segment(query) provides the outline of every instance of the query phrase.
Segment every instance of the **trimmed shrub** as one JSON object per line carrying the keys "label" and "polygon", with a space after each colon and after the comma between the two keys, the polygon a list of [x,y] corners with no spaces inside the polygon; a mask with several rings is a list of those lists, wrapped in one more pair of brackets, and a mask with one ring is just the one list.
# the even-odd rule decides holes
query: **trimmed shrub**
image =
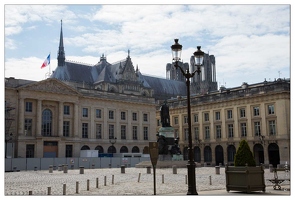
{"label": "trimmed shrub", "polygon": [[256,165],[253,154],[251,151],[249,146],[246,140],[242,140],[239,145],[239,147],[236,154],[235,155],[234,162],[234,166],[246,166],[244,165],[248,164],[248,166],[256,166]]}

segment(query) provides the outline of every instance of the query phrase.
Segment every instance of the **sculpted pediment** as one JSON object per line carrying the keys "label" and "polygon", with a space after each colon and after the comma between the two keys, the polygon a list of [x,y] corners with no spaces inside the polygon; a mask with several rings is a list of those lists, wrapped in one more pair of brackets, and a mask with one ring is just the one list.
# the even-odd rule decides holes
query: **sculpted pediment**
{"label": "sculpted pediment", "polygon": [[80,94],[73,88],[60,81],[56,79],[47,79],[42,81],[27,85],[23,87],[22,88],[22,89],[38,91],[43,92],[48,92],[64,94],[72,95],[76,95]]}

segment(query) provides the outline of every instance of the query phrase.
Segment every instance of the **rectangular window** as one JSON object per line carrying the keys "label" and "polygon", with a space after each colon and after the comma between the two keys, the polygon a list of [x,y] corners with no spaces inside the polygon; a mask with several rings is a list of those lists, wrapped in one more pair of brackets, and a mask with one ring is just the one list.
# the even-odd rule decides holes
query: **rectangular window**
{"label": "rectangular window", "polygon": [[253,108],[253,115],[255,116],[259,116],[259,108],[260,107],[256,106],[254,107]]}
{"label": "rectangular window", "polygon": [[102,124],[96,124],[96,139],[102,139]]}
{"label": "rectangular window", "polygon": [[260,128],[260,122],[254,122],[254,130],[255,136],[260,136],[261,135]]}
{"label": "rectangular window", "polygon": [[276,135],[276,125],[274,120],[270,120],[272,121],[269,121],[269,135]]}
{"label": "rectangular window", "polygon": [[187,142],[188,138],[188,128],[185,128],[184,131],[184,140],[186,140]]}
{"label": "rectangular window", "polygon": [[143,136],[144,140],[148,140],[148,127],[144,127],[144,128],[143,132],[144,130],[143,134],[144,138]]}
{"label": "rectangular window", "polygon": [[246,123],[241,123],[241,137],[246,137],[247,135],[247,130]]}
{"label": "rectangular window", "polygon": [[27,144],[26,147],[26,158],[34,158],[34,144]]}
{"label": "rectangular window", "polygon": [[114,133],[114,125],[110,124],[109,127],[109,139],[114,139],[115,138]]}
{"label": "rectangular window", "polygon": [[240,111],[240,118],[245,118],[246,116],[245,108],[241,108]]}
{"label": "rectangular window", "polygon": [[233,117],[232,110],[227,110],[227,119],[232,119]]}
{"label": "rectangular window", "polygon": [[88,108],[83,108],[82,113],[83,118],[84,117],[88,117]]}
{"label": "rectangular window", "polygon": [[234,132],[233,125],[233,124],[228,124],[228,138],[233,138],[234,137],[234,133],[233,130]]}
{"label": "rectangular window", "polygon": [[24,128],[25,134],[27,136],[32,136],[32,119],[25,119],[25,123],[24,126],[25,124]]}
{"label": "rectangular window", "polygon": [[121,125],[121,139],[126,139],[126,125]]}
{"label": "rectangular window", "polygon": [[25,107],[26,105],[25,110],[27,112],[32,112],[32,102],[26,102]]}
{"label": "rectangular window", "polygon": [[65,156],[68,157],[72,157],[73,147],[73,145],[66,145],[66,149]]}
{"label": "rectangular window", "polygon": [[195,114],[194,117],[194,122],[197,123],[198,121],[198,114]]}
{"label": "rectangular window", "polygon": [[268,114],[270,115],[275,114],[274,107],[274,105],[268,105]]}
{"label": "rectangular window", "polygon": [[82,123],[82,138],[88,138],[88,123]]}
{"label": "rectangular window", "polygon": [[68,121],[63,121],[63,136],[65,137],[69,137],[70,131],[70,122]]}
{"label": "rectangular window", "polygon": [[121,120],[126,120],[126,112],[121,112]]}
{"label": "rectangular window", "polygon": [[216,138],[219,139],[221,138],[221,125],[216,125]]}
{"label": "rectangular window", "polygon": [[194,127],[195,140],[198,140],[199,138],[199,127]]}
{"label": "rectangular window", "polygon": [[210,127],[209,126],[205,126],[205,139],[210,139]]}
{"label": "rectangular window", "polygon": [[143,120],[144,122],[148,122],[148,114],[144,113],[146,114],[143,114]]}
{"label": "rectangular window", "polygon": [[64,105],[64,115],[70,115],[70,106],[68,105]]}
{"label": "rectangular window", "polygon": [[204,121],[209,121],[209,113],[204,113]]}
{"label": "rectangular window", "polygon": [[178,117],[174,117],[174,124],[177,125],[178,125],[179,121],[178,123]]}
{"label": "rectangular window", "polygon": [[220,120],[220,112],[215,112],[215,120],[218,120],[216,121]]}
{"label": "rectangular window", "polygon": [[184,124],[187,124],[188,122],[188,117],[186,116],[184,116]]}
{"label": "rectangular window", "polygon": [[102,116],[102,114],[101,109],[96,109],[96,118],[101,118]]}
{"label": "rectangular window", "polygon": [[113,110],[109,110],[109,119],[114,119],[114,111]]}
{"label": "rectangular window", "polygon": [[137,113],[132,113],[132,117],[133,121],[137,121]]}
{"label": "rectangular window", "polygon": [[133,140],[137,140],[138,139],[137,136],[137,126],[133,126]]}

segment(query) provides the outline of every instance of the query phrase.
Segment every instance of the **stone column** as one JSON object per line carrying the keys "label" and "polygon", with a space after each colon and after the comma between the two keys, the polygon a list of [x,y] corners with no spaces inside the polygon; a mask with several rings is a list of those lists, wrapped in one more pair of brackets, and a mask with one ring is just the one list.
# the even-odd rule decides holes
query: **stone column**
{"label": "stone column", "polygon": [[37,103],[37,110],[36,117],[37,115],[36,124],[36,136],[41,136],[41,132],[42,120],[42,100],[38,100]]}
{"label": "stone column", "polygon": [[75,103],[74,106],[74,129],[73,133],[74,133],[73,137],[79,137],[79,131],[78,129],[79,125],[78,127],[79,115],[79,108],[77,103]]}
{"label": "stone column", "polygon": [[63,102],[59,102],[59,107],[58,112],[59,110],[59,114],[58,121],[59,119],[58,124],[58,136],[61,137],[63,136]]}
{"label": "stone column", "polygon": [[24,104],[24,100],[23,98],[19,98],[19,109],[18,124],[18,135],[23,135],[24,133],[24,111],[25,107]]}

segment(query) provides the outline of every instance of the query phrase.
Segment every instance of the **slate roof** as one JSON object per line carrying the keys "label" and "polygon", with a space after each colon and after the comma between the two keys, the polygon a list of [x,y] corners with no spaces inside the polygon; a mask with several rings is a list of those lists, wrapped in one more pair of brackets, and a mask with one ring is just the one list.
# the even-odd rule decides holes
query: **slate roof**
{"label": "slate roof", "polygon": [[186,85],[185,83],[180,81],[170,80],[167,79],[154,77],[146,75],[143,75],[143,79],[147,85],[154,89],[154,95],[155,97],[166,96],[166,98],[168,98],[180,96],[185,96],[186,94]]}
{"label": "slate roof", "polygon": [[[55,78],[64,81],[76,82],[92,84],[97,84],[101,82],[105,82],[116,83],[116,80],[124,68],[127,62],[131,62],[132,65],[131,58],[119,61],[113,64],[108,63],[106,60],[102,60],[97,64],[92,66],[81,63],[77,63],[68,61],[65,62],[65,66],[58,66],[50,78]],[[144,86],[142,87],[151,88],[154,90],[154,97],[157,99],[169,98],[178,96],[182,96],[186,95],[186,86],[184,82],[155,77],[147,75],[144,75],[138,72],[138,81]]]}

